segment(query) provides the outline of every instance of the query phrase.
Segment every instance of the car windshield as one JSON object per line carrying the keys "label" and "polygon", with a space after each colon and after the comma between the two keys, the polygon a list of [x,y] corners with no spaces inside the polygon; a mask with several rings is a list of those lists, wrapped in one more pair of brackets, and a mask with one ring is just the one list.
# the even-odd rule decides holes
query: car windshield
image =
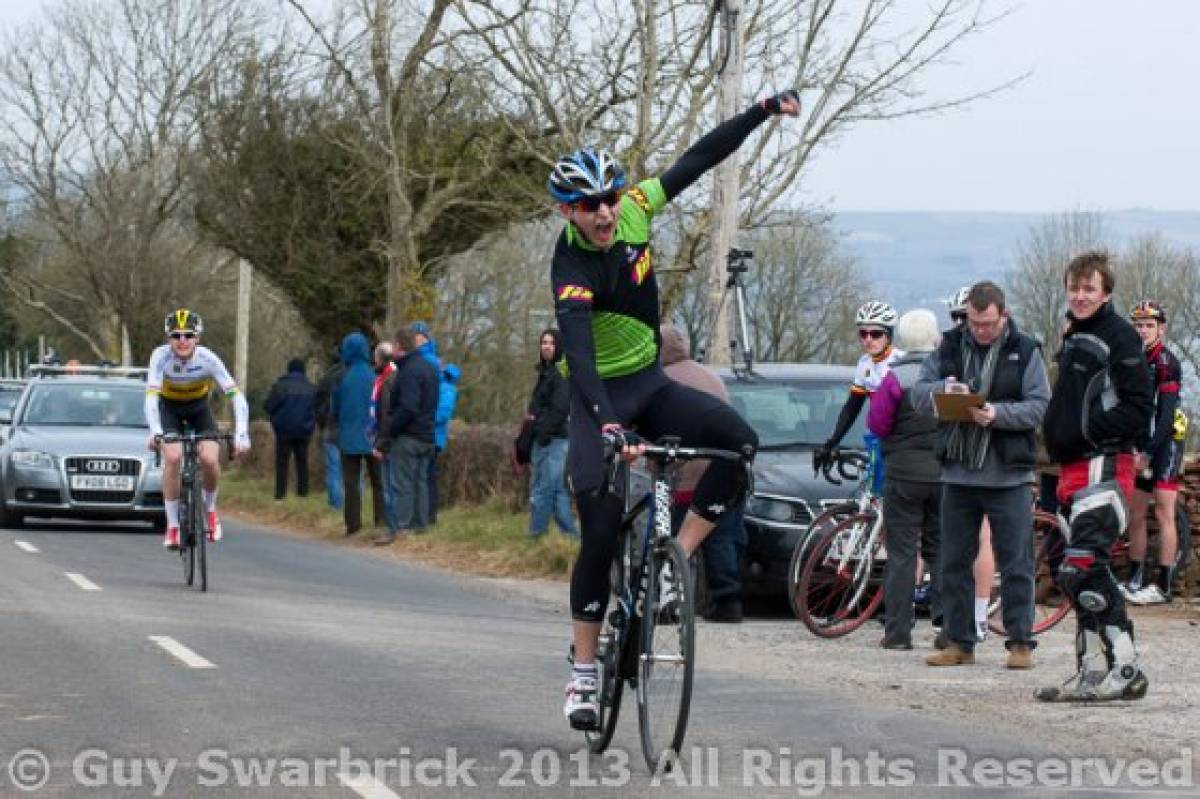
{"label": "car windshield", "polygon": [[144,389],[137,387],[78,385],[61,383],[34,386],[24,410],[22,422],[27,425],[133,427],[146,427],[143,408]]}
{"label": "car windshield", "polygon": [[[848,396],[848,386],[845,382],[812,380],[787,380],[751,381],[735,380],[727,384],[733,405],[760,436],[760,448],[766,449],[821,445],[831,436],[839,414]],[[843,439],[844,445],[852,447],[861,446],[865,427],[866,407]]]}

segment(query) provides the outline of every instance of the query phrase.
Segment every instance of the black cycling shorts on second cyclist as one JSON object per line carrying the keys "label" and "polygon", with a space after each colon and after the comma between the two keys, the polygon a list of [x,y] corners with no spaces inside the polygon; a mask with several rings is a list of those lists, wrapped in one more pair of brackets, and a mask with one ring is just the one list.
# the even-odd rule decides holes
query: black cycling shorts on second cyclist
{"label": "black cycling shorts on second cyclist", "polygon": [[173,402],[160,397],[159,402],[160,418],[164,434],[172,433],[179,434],[188,431],[200,433],[215,433],[217,429],[207,398],[185,402]]}
{"label": "black cycling shorts on second cyclist", "polygon": [[1155,452],[1151,456],[1148,476],[1140,472],[1135,479],[1135,489],[1151,494],[1155,489],[1168,490],[1177,490],[1184,452],[1183,442],[1168,440]]}

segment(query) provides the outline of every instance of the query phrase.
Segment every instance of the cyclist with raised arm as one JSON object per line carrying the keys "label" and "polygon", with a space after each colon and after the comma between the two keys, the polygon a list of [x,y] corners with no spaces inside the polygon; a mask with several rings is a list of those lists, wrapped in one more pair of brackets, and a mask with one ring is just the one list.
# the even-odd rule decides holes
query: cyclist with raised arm
{"label": "cyclist with raised arm", "polygon": [[[854,424],[870,396],[879,388],[890,369],[892,362],[905,354],[893,346],[894,331],[898,316],[892,305],[878,301],[869,301],[858,308],[855,320],[863,353],[856,365],[849,395],[840,413],[831,436],[813,455],[814,470],[819,470],[831,461],[832,454],[846,433]],[[869,432],[864,438],[873,467],[873,491],[882,494],[884,473],[882,455],[878,438]]]}
{"label": "cyclist with raised arm", "polygon": [[[654,439],[666,435],[680,436],[683,445],[740,451],[757,448],[757,435],[733,409],[716,398],[668,380],[659,363],[659,298],[650,245],[651,221],[664,206],[739,147],[747,137],[773,114],[799,115],[799,98],[792,90],[764,100],[707,133],[662,174],[628,187],[625,171],[608,151],[586,148],[558,159],[549,178],[549,191],[567,223],[556,244],[551,264],[551,281],[571,394],[568,471],[581,522],[581,549],[572,574],[570,603],[574,625],[574,665],[563,711],[574,729],[594,729],[598,716],[595,650],[609,597],[609,576],[623,510],[621,498],[606,490],[603,436],[622,444],[621,456],[631,460],[641,453],[640,436]],[[736,463],[713,461],[699,482],[677,539],[687,554],[693,552],[727,510],[734,506],[745,488],[744,470]]]}
{"label": "cyclist with raised arm", "polygon": [[[1162,303],[1146,299],[1131,307],[1130,320],[1142,340],[1154,388],[1154,413],[1137,455],[1135,489],[1131,497],[1131,513],[1128,526],[1131,568],[1129,582],[1120,586],[1127,599],[1133,605],[1161,604],[1171,601],[1171,587],[1178,543],[1175,515],[1187,422],[1180,407],[1182,371],[1179,359],[1165,346],[1167,319]],[[1158,570],[1151,580],[1146,580],[1145,563],[1147,544],[1146,514],[1152,496],[1154,500],[1159,539]]]}
{"label": "cyclist with raised arm", "polygon": [[[179,309],[167,314],[163,327],[169,342],[156,348],[151,356],[147,380],[145,415],[151,433],[148,444],[151,449],[161,448],[163,467],[162,484],[167,523],[164,547],[178,550],[180,478],[183,448],[179,442],[160,442],[160,436],[191,431],[198,433],[216,433],[216,425],[207,399],[215,384],[232,401],[235,413],[235,451],[240,454],[250,450],[248,427],[249,410],[246,401],[221,359],[209,349],[199,345],[204,323],[199,315],[187,309]],[[210,540],[217,541],[222,538],[221,524],[216,512],[217,490],[220,476],[219,447],[216,441],[201,441],[197,447],[203,482],[203,495]]]}

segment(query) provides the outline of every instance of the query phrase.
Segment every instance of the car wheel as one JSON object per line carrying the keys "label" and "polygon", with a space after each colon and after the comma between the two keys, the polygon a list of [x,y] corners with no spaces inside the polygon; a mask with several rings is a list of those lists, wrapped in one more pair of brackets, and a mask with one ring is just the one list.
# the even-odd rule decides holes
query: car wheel
{"label": "car wheel", "polygon": [[23,526],[24,520],[24,515],[18,512],[8,510],[2,501],[0,501],[0,527],[7,528],[19,528]]}

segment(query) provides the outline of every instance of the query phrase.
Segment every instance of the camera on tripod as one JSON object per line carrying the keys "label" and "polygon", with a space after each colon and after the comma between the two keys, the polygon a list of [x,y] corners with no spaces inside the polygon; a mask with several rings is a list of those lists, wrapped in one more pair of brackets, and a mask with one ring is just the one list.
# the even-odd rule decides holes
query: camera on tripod
{"label": "camera on tripod", "polygon": [[749,271],[750,262],[753,258],[754,254],[752,250],[733,247],[729,249],[727,256],[727,272],[731,274],[738,273],[745,273]]}

